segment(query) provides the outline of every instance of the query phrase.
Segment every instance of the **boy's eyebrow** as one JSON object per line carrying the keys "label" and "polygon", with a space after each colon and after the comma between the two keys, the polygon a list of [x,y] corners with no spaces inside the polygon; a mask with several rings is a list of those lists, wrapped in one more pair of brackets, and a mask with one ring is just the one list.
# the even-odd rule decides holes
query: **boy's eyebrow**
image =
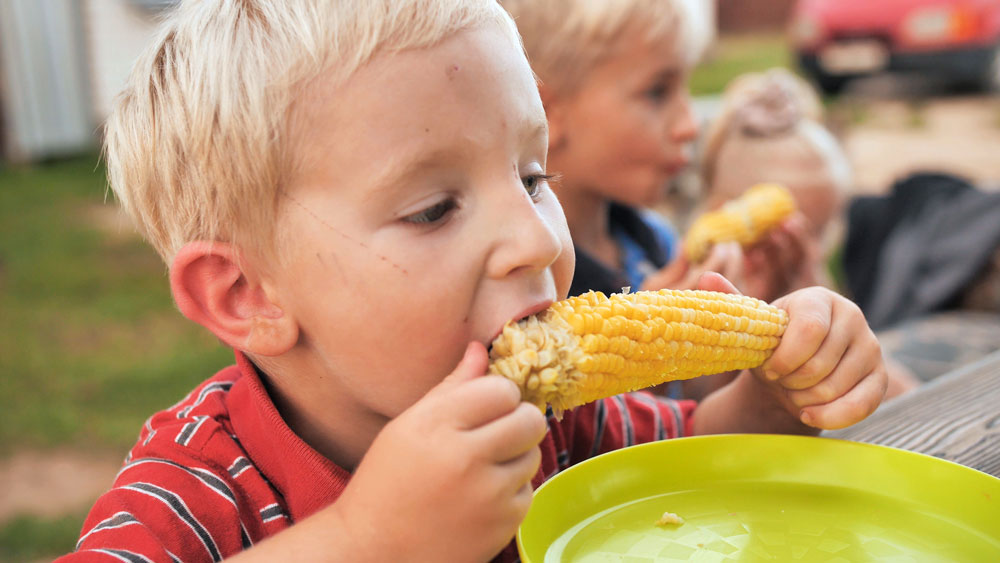
{"label": "boy's eyebrow", "polygon": [[[414,157],[406,155],[390,164],[373,178],[371,184],[372,188],[365,197],[366,201],[385,194],[399,187],[400,179],[416,175],[422,171],[433,169],[443,162],[453,157],[453,151],[445,149],[437,149],[427,154]],[[522,142],[533,142],[547,139],[548,129],[547,120],[532,120],[524,125],[520,138]],[[464,148],[468,150],[468,145]]]}
{"label": "boy's eyebrow", "polygon": [[548,127],[547,120],[543,120],[541,121],[533,121],[528,123],[524,129],[526,132],[522,138],[526,140],[534,140],[543,137],[547,137],[548,133]]}
{"label": "boy's eyebrow", "polygon": [[400,179],[415,175],[425,170],[432,170],[448,158],[450,151],[442,149],[438,149],[418,157],[407,155],[393,161],[372,179],[372,186],[364,200],[369,200],[383,195],[400,187]]}
{"label": "boy's eyebrow", "polygon": [[671,65],[663,68],[659,70],[653,75],[653,79],[656,80],[672,79],[679,75],[683,72],[683,69],[676,66]]}

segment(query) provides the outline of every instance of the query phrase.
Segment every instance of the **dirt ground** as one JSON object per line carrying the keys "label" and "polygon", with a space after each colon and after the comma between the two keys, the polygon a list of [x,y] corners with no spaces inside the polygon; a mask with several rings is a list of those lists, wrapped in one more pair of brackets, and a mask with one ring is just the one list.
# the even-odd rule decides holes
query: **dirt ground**
{"label": "dirt ground", "polygon": [[86,509],[101,491],[109,488],[121,464],[122,456],[104,455],[68,450],[24,451],[15,453],[12,457],[0,461],[0,483],[5,484],[0,491],[0,524],[17,514],[31,514],[43,517],[54,517]]}
{"label": "dirt ground", "polygon": [[[912,92],[899,87],[877,84],[861,86],[832,107],[831,112],[853,166],[859,193],[878,193],[886,190],[896,178],[911,171],[933,169],[961,174],[988,189],[1000,188],[1000,97],[976,94],[934,96],[928,99],[899,99]],[[82,510],[110,485],[120,465],[122,455],[95,457],[92,453],[64,450],[20,452],[0,462],[0,525],[16,514],[26,513],[49,517]],[[128,230],[115,223],[118,230]]]}
{"label": "dirt ground", "polygon": [[966,177],[985,189],[1000,189],[1000,97],[968,94],[933,98],[927,101],[914,101],[887,99],[848,100],[833,110],[841,119],[854,120],[845,124],[842,136],[844,147],[854,167],[855,183],[859,193],[881,193],[888,189],[894,180],[912,171],[929,170],[949,172]]}

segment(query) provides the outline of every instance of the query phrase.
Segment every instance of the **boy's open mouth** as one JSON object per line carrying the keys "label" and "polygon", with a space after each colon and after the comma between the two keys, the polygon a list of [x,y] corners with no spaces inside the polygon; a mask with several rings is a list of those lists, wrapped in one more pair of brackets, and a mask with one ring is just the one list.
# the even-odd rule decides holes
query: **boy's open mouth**
{"label": "boy's open mouth", "polygon": [[537,303],[523,310],[499,327],[486,344],[488,352],[492,350],[493,343],[502,332],[504,327],[509,323],[516,323],[522,321],[547,309],[554,303],[550,299]]}

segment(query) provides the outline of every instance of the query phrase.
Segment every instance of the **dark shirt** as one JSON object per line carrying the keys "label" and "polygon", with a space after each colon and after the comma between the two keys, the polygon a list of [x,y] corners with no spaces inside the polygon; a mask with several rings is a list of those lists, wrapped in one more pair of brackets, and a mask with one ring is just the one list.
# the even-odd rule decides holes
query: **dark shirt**
{"label": "dark shirt", "polygon": [[619,268],[613,268],[599,261],[585,251],[577,249],[576,268],[570,291],[571,297],[592,290],[608,294],[620,292],[624,286],[638,290],[646,276],[665,266],[672,258],[675,252],[676,236],[672,228],[661,218],[652,211],[636,209],[612,203],[609,212],[609,228],[620,250],[622,262]]}

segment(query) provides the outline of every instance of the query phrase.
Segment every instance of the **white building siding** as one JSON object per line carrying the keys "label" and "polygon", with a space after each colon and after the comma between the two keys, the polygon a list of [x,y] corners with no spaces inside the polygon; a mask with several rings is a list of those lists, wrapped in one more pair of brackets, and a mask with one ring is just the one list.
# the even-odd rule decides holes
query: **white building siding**
{"label": "white building siding", "polygon": [[87,0],[84,9],[84,19],[87,30],[87,41],[91,64],[91,86],[94,114],[101,122],[109,114],[114,99],[123,87],[135,60],[144,47],[152,40],[156,25],[156,17],[127,0]]}
{"label": "white building siding", "polygon": [[93,144],[94,122],[90,109],[83,36],[80,26],[80,3],[72,0],[2,0],[0,4],[0,108],[4,153],[11,160],[26,161],[75,152]]}

